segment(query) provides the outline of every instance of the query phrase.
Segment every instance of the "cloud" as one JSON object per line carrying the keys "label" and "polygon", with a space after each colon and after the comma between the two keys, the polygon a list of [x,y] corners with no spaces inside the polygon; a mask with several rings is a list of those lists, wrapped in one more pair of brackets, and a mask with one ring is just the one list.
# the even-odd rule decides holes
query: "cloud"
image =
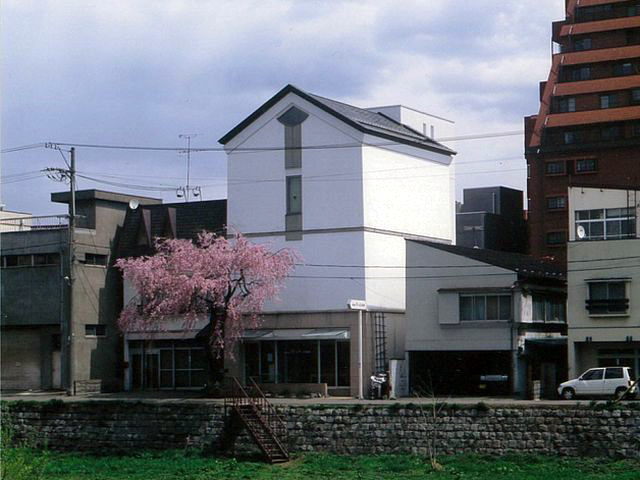
{"label": "cloud", "polygon": [[[537,111],[537,83],[547,77],[551,21],[562,17],[562,0],[524,0],[519,2],[444,0],[394,2],[390,0],[372,2],[295,0],[232,1],[226,0],[116,0],[108,2],[5,0],[2,10],[4,55],[2,77],[4,91],[2,135],[3,147],[49,140],[104,143],[179,145],[178,133],[197,132],[196,145],[215,145],[215,141],[288,82],[308,91],[361,106],[402,103],[456,120],[460,134],[522,127],[522,117]],[[140,183],[150,171],[163,171],[178,186],[184,173],[184,159],[173,154],[82,151],[79,159],[87,170],[129,175],[129,183]],[[26,184],[9,184],[3,190],[3,201],[11,207],[40,212],[49,210],[48,192],[62,186],[33,183],[34,194],[26,197],[21,193]],[[51,166],[61,158],[53,151],[32,151],[3,158],[3,174]],[[193,174],[203,184],[226,173],[223,154],[196,155]],[[473,156],[478,149],[459,144],[460,156]],[[522,150],[512,142],[504,141],[504,151]],[[210,195],[224,195],[224,188],[211,188]],[[494,149],[501,151],[500,141],[494,141]]]}

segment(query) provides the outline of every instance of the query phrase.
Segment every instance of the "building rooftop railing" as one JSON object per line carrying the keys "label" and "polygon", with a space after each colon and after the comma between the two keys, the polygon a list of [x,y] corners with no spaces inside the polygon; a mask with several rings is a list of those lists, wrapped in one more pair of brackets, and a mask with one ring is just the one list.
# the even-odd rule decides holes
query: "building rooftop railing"
{"label": "building rooftop railing", "polygon": [[14,216],[2,218],[1,213],[0,214],[0,232],[4,233],[9,232],[16,232],[38,230],[45,230],[64,229],[68,228],[69,222],[69,215],[63,215],[31,216],[30,215],[18,216]]}

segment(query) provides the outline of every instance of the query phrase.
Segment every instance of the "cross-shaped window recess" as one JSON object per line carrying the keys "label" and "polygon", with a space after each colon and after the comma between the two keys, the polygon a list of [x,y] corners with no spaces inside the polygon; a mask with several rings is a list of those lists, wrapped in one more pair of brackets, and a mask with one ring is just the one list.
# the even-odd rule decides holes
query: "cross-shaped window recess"
{"label": "cross-shaped window recess", "polygon": [[308,114],[294,106],[278,117],[278,121],[284,125],[285,135],[285,168],[301,168],[302,137],[301,124],[308,118]]}

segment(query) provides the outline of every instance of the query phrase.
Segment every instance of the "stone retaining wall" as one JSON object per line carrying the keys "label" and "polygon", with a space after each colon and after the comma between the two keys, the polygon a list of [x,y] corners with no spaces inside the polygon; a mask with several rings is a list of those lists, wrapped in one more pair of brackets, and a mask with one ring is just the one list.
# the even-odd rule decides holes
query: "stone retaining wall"
{"label": "stone retaining wall", "polygon": [[[428,405],[399,405],[376,406],[348,405],[278,406],[279,411],[288,425],[291,452],[328,452],[344,454],[405,453],[427,454],[432,441],[438,454],[454,454],[470,452],[497,455],[509,453],[530,453],[575,456],[582,455],[640,458],[640,413],[632,403],[615,410],[597,409],[586,406],[526,406],[488,407],[484,405],[469,407],[446,406],[434,418]],[[217,449],[224,440],[226,416],[223,405],[207,402],[184,403],[108,401],[55,402],[2,402],[3,421],[12,421],[18,435],[27,435],[55,450],[100,452],[133,452],[142,450],[181,449],[189,447]],[[250,438],[244,432],[235,442],[236,452],[252,448]]]}

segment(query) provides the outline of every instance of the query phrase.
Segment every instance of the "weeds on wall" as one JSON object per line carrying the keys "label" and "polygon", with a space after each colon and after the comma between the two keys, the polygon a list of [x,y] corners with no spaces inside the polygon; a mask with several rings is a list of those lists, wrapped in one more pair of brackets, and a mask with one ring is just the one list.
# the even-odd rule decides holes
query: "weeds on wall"
{"label": "weeds on wall", "polygon": [[33,433],[28,434],[23,438],[18,438],[10,414],[4,409],[0,424],[0,442],[1,446],[0,477],[1,480],[37,480],[44,479],[44,470],[49,460],[49,452],[45,449],[36,449],[36,444]]}

